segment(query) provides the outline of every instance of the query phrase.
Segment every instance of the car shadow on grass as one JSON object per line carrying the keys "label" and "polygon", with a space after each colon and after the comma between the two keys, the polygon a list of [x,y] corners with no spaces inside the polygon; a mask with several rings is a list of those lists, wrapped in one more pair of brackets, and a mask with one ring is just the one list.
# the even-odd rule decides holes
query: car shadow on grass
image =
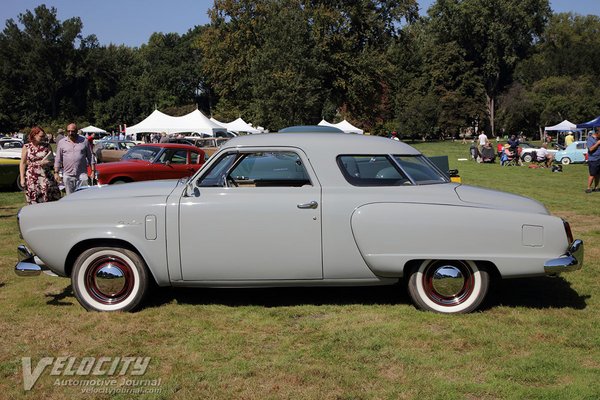
{"label": "car shadow on grass", "polygon": [[590,295],[581,295],[574,290],[569,282],[562,277],[537,277],[533,278],[507,279],[499,281],[494,289],[490,292],[484,308],[491,308],[500,306],[511,307],[522,307],[538,309],[555,308],[569,308],[579,310],[585,309],[587,306],[586,300],[590,298]]}
{"label": "car shadow on grass", "polygon": [[[182,304],[205,305],[282,307],[310,305],[412,305],[411,301],[406,291],[404,281],[396,285],[389,286],[349,287],[324,287],[258,288],[223,289],[205,288],[156,288],[146,301],[144,307],[156,307],[175,301]],[[541,277],[539,278],[509,279],[498,281],[486,300],[481,310],[502,306],[509,307],[521,307],[538,309],[551,308],[568,308],[580,310],[586,308],[589,295],[579,295],[564,278]]]}
{"label": "car shadow on grass", "polygon": [[156,288],[146,301],[145,307],[157,307],[175,301],[182,304],[204,305],[283,307],[310,305],[381,305],[410,304],[410,301],[403,287],[396,285],[391,286],[345,287],[292,287],[270,288],[171,288]]}
{"label": "car shadow on grass", "polygon": [[72,285],[68,285],[68,286],[64,288],[61,292],[57,293],[48,293],[44,295],[50,299],[45,303],[49,305],[62,306],[71,306],[74,304],[70,302],[61,301],[68,298],[74,298],[73,290],[72,289]]}

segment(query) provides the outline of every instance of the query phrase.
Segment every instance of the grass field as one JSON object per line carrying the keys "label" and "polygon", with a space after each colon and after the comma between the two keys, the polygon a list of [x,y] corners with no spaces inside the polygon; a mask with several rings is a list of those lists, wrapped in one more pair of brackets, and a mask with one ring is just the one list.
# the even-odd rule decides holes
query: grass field
{"label": "grass field", "polygon": [[[141,311],[130,314],[88,313],[73,298],[69,280],[42,275],[36,278],[18,278],[13,271],[19,239],[15,215],[23,203],[23,194],[0,192],[0,399],[61,399],[79,398],[254,399],[595,399],[600,397],[600,249],[600,193],[584,194],[587,166],[567,165],[562,173],[524,167],[503,167],[456,160],[468,156],[468,145],[448,142],[414,145],[428,155],[449,154],[451,168],[458,168],[464,183],[526,195],[544,203],[552,213],[570,220],[575,235],[586,243],[585,269],[561,277],[501,281],[483,311],[468,315],[445,316],[415,310],[400,287],[371,288],[206,290],[162,289],[154,293]],[[24,391],[21,357],[32,357],[32,369],[42,357],[152,357],[143,380],[160,379],[159,393],[82,394],[82,387],[65,385],[55,380],[72,377],[52,376],[48,367],[31,391]]]}

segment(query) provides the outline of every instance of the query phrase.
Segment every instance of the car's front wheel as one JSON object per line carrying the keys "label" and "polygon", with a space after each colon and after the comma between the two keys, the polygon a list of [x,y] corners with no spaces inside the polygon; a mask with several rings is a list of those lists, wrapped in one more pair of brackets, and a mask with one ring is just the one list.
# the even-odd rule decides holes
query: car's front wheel
{"label": "car's front wheel", "polygon": [[417,308],[442,313],[467,313],[476,310],[484,299],[488,291],[490,278],[488,272],[479,268],[475,262],[471,261],[447,260],[425,260],[410,275],[408,283],[408,292]]}
{"label": "car's front wheel", "polygon": [[71,276],[74,294],[82,306],[91,311],[130,311],[136,308],[141,302],[149,288],[149,275],[143,259],[136,253],[128,249],[117,247],[96,247],[83,251],[76,261]]}
{"label": "car's front wheel", "polygon": [[525,162],[531,162],[532,160],[532,155],[528,153],[527,152],[524,156],[523,154],[522,160]]}
{"label": "car's front wheel", "polygon": [[564,165],[569,165],[571,163],[571,159],[568,157],[564,157],[561,159],[561,163]]}

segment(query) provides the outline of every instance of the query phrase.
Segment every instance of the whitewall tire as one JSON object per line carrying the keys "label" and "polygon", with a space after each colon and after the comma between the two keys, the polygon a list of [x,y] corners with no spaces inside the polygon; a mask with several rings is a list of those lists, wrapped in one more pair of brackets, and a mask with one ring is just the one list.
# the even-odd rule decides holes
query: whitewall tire
{"label": "whitewall tire", "polygon": [[408,283],[408,292],[416,307],[420,309],[443,313],[467,313],[477,309],[484,299],[488,291],[490,278],[488,272],[479,268],[475,262],[471,261],[449,260],[425,260],[410,275]]}
{"label": "whitewall tire", "polygon": [[149,275],[144,262],[138,254],[130,250],[118,247],[95,247],[84,251],[76,260],[71,277],[74,294],[82,306],[91,311],[130,311],[136,308],[142,301],[149,287]]}

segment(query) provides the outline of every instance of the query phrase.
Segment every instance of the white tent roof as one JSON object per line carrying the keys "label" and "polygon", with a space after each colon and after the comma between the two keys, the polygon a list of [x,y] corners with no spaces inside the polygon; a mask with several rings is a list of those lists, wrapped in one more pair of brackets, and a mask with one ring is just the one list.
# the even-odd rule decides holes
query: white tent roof
{"label": "white tent roof", "polygon": [[126,128],[126,134],[133,134],[151,132],[165,132],[168,134],[190,132],[197,132],[212,135],[216,132],[224,128],[211,121],[198,110],[196,110],[186,115],[179,117],[175,117],[167,115],[155,109],[146,119],[137,124]]}
{"label": "white tent roof", "polygon": [[257,133],[261,133],[261,131],[253,127],[249,124],[245,122],[242,118],[239,118],[231,122],[223,124],[228,130],[238,133],[241,132],[245,132],[254,134]]}
{"label": "white tent roof", "polygon": [[318,125],[323,126],[330,126],[335,127],[345,132],[346,133],[350,133],[363,134],[364,132],[363,130],[358,128],[354,126],[346,120],[345,119],[339,123],[335,124],[330,123],[323,119],[318,124]]}
{"label": "white tent roof", "polygon": [[545,127],[546,132],[547,131],[570,131],[575,130],[577,129],[576,124],[572,123],[569,120],[565,120],[560,123],[556,125],[552,126]]}
{"label": "white tent roof", "polygon": [[104,130],[91,125],[81,129],[83,133],[106,133],[108,132]]}
{"label": "white tent roof", "polygon": [[364,132],[363,130],[358,128],[354,126],[346,120],[345,119],[339,123],[335,124],[336,127],[342,130],[347,133],[352,133],[363,134]]}
{"label": "white tent roof", "polygon": [[211,121],[225,129],[227,129],[225,125],[225,123],[221,122],[216,119],[212,117],[211,116],[210,121]]}
{"label": "white tent roof", "polygon": [[328,122],[326,120],[322,119],[318,124],[320,126],[329,126],[336,127],[336,125]]}

